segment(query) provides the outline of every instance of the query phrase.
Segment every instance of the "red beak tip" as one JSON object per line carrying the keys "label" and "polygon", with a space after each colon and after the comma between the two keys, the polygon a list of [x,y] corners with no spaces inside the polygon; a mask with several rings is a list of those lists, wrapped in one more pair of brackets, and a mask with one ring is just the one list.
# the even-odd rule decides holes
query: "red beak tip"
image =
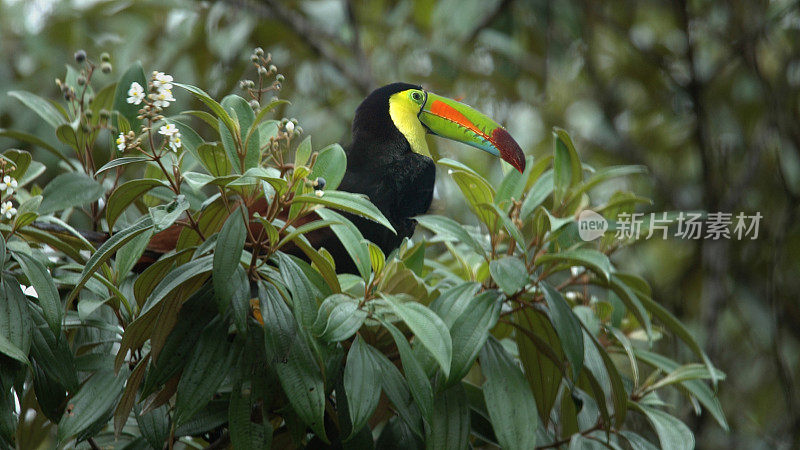
{"label": "red beak tip", "polygon": [[499,127],[492,131],[492,141],[499,150],[501,158],[509,163],[521,173],[525,171],[526,163],[525,156],[519,145],[507,131],[501,127]]}

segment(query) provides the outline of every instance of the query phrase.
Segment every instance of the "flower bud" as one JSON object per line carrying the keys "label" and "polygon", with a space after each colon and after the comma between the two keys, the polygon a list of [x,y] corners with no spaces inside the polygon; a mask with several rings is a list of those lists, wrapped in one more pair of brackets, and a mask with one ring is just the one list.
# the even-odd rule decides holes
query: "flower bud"
{"label": "flower bud", "polygon": [[298,134],[302,134],[303,132],[303,128],[299,126],[298,125],[295,129],[295,133]]}
{"label": "flower bud", "polygon": [[105,74],[110,74],[113,68],[112,65],[108,62],[103,62],[101,65],[101,71]]}
{"label": "flower bud", "polygon": [[109,111],[105,109],[101,109],[99,114],[100,114],[101,121],[102,120],[108,120],[110,117],[110,113]]}
{"label": "flower bud", "polygon": [[278,73],[277,72],[277,67],[274,65],[270,65],[268,69],[270,74]]}
{"label": "flower bud", "polygon": [[287,124],[286,122],[285,128],[288,133],[293,133],[295,126],[296,125],[292,122],[288,122]]}
{"label": "flower bud", "polygon": [[86,84],[86,77],[82,75],[81,75],[77,77],[77,81],[78,85],[82,86]]}
{"label": "flower bud", "polygon": [[256,100],[250,100],[249,104],[252,109],[256,110],[260,107],[260,103]]}
{"label": "flower bud", "polygon": [[276,90],[280,90],[282,86],[281,85],[280,83],[275,83],[274,85],[274,89]]}
{"label": "flower bud", "polygon": [[101,55],[101,61],[104,62],[110,62],[111,57],[110,57],[109,53],[105,52],[104,51]]}
{"label": "flower bud", "polygon": [[87,119],[91,119],[93,117],[93,113],[91,109],[87,109],[85,112],[85,117],[86,115]]}
{"label": "flower bud", "polygon": [[74,53],[74,57],[76,61],[76,62],[81,63],[85,62],[87,55],[85,51],[81,49]]}
{"label": "flower bud", "polygon": [[276,76],[276,81],[280,83],[281,81],[282,83],[285,79],[284,75],[280,74],[279,74],[277,75]]}
{"label": "flower bud", "polygon": [[252,53],[250,60],[251,58],[251,62],[255,63],[259,63],[260,61],[259,57],[257,55],[253,54]]}
{"label": "flower bud", "polygon": [[259,57],[263,57],[264,56],[264,52],[262,48],[260,47],[256,47],[254,51],[254,54]]}
{"label": "flower bud", "polygon": [[266,67],[260,66],[258,68],[258,74],[261,76],[266,76],[268,73],[267,69],[265,68]]}

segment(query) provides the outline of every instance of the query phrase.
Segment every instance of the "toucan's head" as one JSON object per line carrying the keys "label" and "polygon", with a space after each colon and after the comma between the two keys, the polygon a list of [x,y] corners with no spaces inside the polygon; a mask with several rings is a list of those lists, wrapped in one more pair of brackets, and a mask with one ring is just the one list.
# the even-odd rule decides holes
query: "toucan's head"
{"label": "toucan's head", "polygon": [[377,89],[368,96],[357,109],[353,124],[353,137],[354,143],[361,141],[372,143],[389,142],[405,139],[415,153],[430,156],[425,137],[426,133],[430,133],[466,144],[483,150],[506,161],[522,173],[525,167],[525,157],[520,147],[507,131],[493,120],[465,104],[424,90],[420,86],[404,83],[393,83]]}

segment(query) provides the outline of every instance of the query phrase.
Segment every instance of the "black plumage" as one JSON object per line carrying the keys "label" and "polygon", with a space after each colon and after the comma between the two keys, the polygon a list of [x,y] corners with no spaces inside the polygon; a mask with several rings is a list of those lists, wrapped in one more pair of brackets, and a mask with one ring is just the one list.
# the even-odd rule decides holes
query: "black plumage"
{"label": "black plumage", "polygon": [[[345,149],[347,156],[347,169],[338,190],[364,194],[381,210],[397,231],[396,235],[384,226],[367,219],[348,214],[347,216],[363,234],[364,238],[376,244],[387,254],[399,246],[403,239],[412,235],[416,225],[415,216],[427,212],[431,205],[435,180],[435,164],[431,158],[413,152],[410,143],[394,124],[389,113],[389,99],[392,94],[410,89],[421,89],[421,87],[405,83],[393,83],[374,90],[357,108],[352,125],[352,143]],[[330,236],[319,244],[326,247],[334,257],[338,271],[355,272],[355,265],[335,237]]]}

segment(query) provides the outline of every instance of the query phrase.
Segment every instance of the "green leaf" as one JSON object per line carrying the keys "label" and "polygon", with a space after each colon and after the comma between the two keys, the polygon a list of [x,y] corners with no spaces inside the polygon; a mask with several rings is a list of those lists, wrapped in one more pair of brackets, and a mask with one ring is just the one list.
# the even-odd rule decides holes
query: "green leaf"
{"label": "green leaf", "polygon": [[536,208],[542,204],[547,197],[553,193],[554,187],[554,171],[551,169],[543,173],[541,177],[536,181],[527,194],[520,208],[520,220],[525,221]]}
{"label": "green leaf", "polygon": [[371,266],[373,271],[378,274],[382,271],[385,265],[386,258],[382,250],[375,244],[371,242],[367,242]]}
{"label": "green leaf", "polygon": [[43,314],[54,334],[60,333],[61,322],[63,315],[63,309],[56,286],[50,274],[44,265],[36,259],[29,255],[19,252],[12,252],[13,257],[19,264],[25,274],[35,289],[38,295],[39,304],[42,308]]}
{"label": "green leaf", "polygon": [[643,437],[635,433],[626,430],[622,430],[618,433],[622,436],[627,440],[633,450],[659,450],[658,448]]}
{"label": "green leaf", "polygon": [[142,435],[151,447],[157,449],[162,447],[163,443],[167,440],[169,435],[170,423],[167,406],[162,406],[154,409],[144,414],[140,413],[135,404],[135,410],[136,422]]}
{"label": "green leaf", "polygon": [[[56,156],[61,160],[68,163],[69,159],[63,155],[60,151],[45,141],[34,135],[17,130],[13,130],[0,128],[0,136],[7,137],[18,141],[22,141],[41,148]],[[16,178],[16,176],[12,175]]]}
{"label": "green leaf", "polygon": [[78,282],[68,298],[67,305],[71,302],[95,271],[104,263],[122,246],[140,234],[151,229],[153,225],[151,217],[148,215],[143,217],[129,227],[115,234],[100,246],[94,254],[89,259],[84,267]]}
{"label": "green leaf", "polygon": [[326,180],[325,190],[333,190],[337,189],[343,178],[346,170],[347,162],[346,154],[339,144],[332,144],[319,151],[316,161],[308,178],[314,180],[320,176]]}
{"label": "green leaf", "polygon": [[596,250],[584,249],[572,249],[554,253],[546,253],[538,257],[535,262],[538,265],[552,262],[569,264],[571,266],[583,266],[593,271],[607,281],[610,279],[613,268],[607,256],[601,252]]}
{"label": "green leaf", "polygon": [[[707,384],[699,380],[689,380],[682,382],[680,386],[686,390],[688,394],[692,395],[708,410],[723,429],[727,431],[729,427],[720,403],[718,396],[709,388]],[[636,348],[633,351],[637,358],[665,372],[671,372],[680,366],[678,363],[660,355]]]}
{"label": "green leaf", "polygon": [[481,348],[483,348],[491,330],[499,320],[501,307],[500,294],[496,291],[487,291],[470,299],[467,303],[464,311],[454,322],[450,331],[453,343],[453,351],[451,371],[448,379],[450,383],[458,382],[469,372]]}
{"label": "green leaf", "polygon": [[251,388],[245,388],[241,382],[237,382],[232,388],[228,412],[228,418],[230,435],[232,448],[248,450],[256,450],[269,448],[272,437],[271,427],[270,422],[265,420],[263,424],[256,424],[251,421],[251,415],[254,405],[254,396]]}
{"label": "green leaf", "polygon": [[230,175],[232,172],[232,165],[227,156],[224,148],[220,145],[208,143],[203,143],[196,149],[199,156],[199,160],[203,166],[212,176],[217,177]]}
{"label": "green leaf", "polygon": [[227,339],[227,324],[223,321],[217,319],[208,324],[201,334],[183,372],[177,387],[177,395],[174,420],[177,425],[185,424],[212,399],[217,390],[230,372],[235,353]]}
{"label": "green leaf", "polygon": [[647,417],[657,434],[662,448],[674,450],[690,450],[695,448],[695,441],[693,433],[683,422],[667,413],[660,410],[633,402],[629,402],[630,406],[636,409]]}
{"label": "green leaf", "polygon": [[639,165],[625,165],[621,166],[614,166],[602,168],[594,173],[586,180],[569,193],[570,198],[576,198],[582,194],[587,192],[597,185],[611,179],[636,174],[647,173],[647,167]]}
{"label": "green leaf", "polygon": [[208,272],[212,272],[212,261],[213,255],[207,255],[176,267],[165,275],[153,290],[140,310],[140,317],[151,310],[170,294],[177,289],[182,288],[183,294],[190,294],[186,290],[184,284],[192,280],[205,278]]}
{"label": "green leaf", "polygon": [[109,170],[113,168],[122,166],[134,163],[150,161],[151,159],[147,157],[139,156],[133,157],[122,157],[113,159],[104,165],[99,169],[95,173],[95,177],[96,176],[105,171]]}
{"label": "green leaf", "polygon": [[317,300],[321,295],[319,291],[311,282],[306,275],[301,269],[290,257],[283,253],[277,251],[276,256],[278,263],[278,268],[285,285],[291,294],[293,310],[299,323],[307,328],[312,326],[317,316],[318,305]]}
{"label": "green leaf", "polygon": [[81,206],[99,199],[106,192],[101,184],[82,173],[76,172],[69,172],[60,175],[51,180],[44,189],[42,193],[43,199],[39,209],[39,214],[46,214],[77,206]]}
{"label": "green leaf", "polygon": [[503,205],[503,202],[513,199],[520,200],[528,179],[534,167],[532,155],[526,158],[526,169],[522,174],[518,171],[510,170],[506,174],[497,190],[495,197],[495,203],[498,205]]}
{"label": "green leaf", "polygon": [[152,230],[137,236],[119,249],[116,254],[115,261],[115,270],[117,279],[123,279],[137,263],[143,254],[149,244],[153,234]]}
{"label": "green leaf", "polygon": [[423,417],[430,424],[433,412],[433,391],[429,380],[424,370],[419,362],[415,357],[411,348],[405,336],[393,325],[385,321],[381,320],[382,325],[390,332],[397,346],[409,388],[416,404],[419,408]]}
{"label": "green leaf", "polygon": [[30,366],[31,364],[27,357],[27,353],[25,352],[16,345],[10,341],[7,337],[0,333],[0,354],[3,354],[24,364]]}
{"label": "green leaf", "polygon": [[343,382],[347,398],[348,409],[352,425],[350,431],[346,433],[346,440],[353,436],[353,433],[361,429],[373,413],[378,403],[381,391],[380,368],[373,358],[371,351],[378,352],[362,341],[361,336],[356,336],[348,352],[344,372]]}
{"label": "green leaf", "polygon": [[471,210],[488,228],[492,232],[496,231],[497,227],[496,216],[491,212],[480,206],[486,204],[493,204],[494,200],[495,192],[491,185],[484,179],[476,174],[459,170],[457,171],[451,171],[451,175],[459,187]]}
{"label": "green leaf", "polygon": [[524,288],[528,281],[528,273],[524,264],[519,258],[511,256],[507,256],[497,260],[491,260],[489,267],[492,278],[501,290],[507,295],[512,295]]}
{"label": "green leaf", "polygon": [[712,375],[712,384],[716,387],[718,372],[708,357],[685,326],[672,314],[648,296],[640,293],[637,294],[644,307],[658,319],[673,333],[686,343],[689,348],[702,360]]}
{"label": "green leaf", "polygon": [[537,433],[536,424],[538,423],[537,406],[532,392],[523,374],[520,370],[516,362],[505,350],[500,342],[492,337],[482,347],[480,354],[480,362],[482,372],[486,378],[483,388],[487,409],[500,447],[504,449],[529,449],[535,446]]}
{"label": "green leaf", "polygon": [[430,426],[427,430],[427,438],[426,447],[430,449],[462,450],[468,448],[470,429],[470,410],[465,390],[461,384],[457,384],[437,394],[434,400],[434,409]]}
{"label": "green leaf", "polygon": [[558,336],[562,343],[562,347],[567,358],[570,363],[574,377],[576,380],[583,365],[584,353],[584,344],[583,335],[580,323],[578,319],[574,314],[561,293],[550,286],[546,283],[542,281],[541,285],[548,307],[549,316]]}
{"label": "green leaf", "polygon": [[[138,132],[141,125],[141,119],[138,119],[139,111],[144,105],[135,105],[127,102],[128,92],[133,82],[139,83],[146,92],[148,86],[146,77],[143,69],[141,63],[137,61],[126,70],[118,81],[114,95],[113,105],[113,109],[119,112],[125,119],[129,125],[131,130]],[[121,128],[119,122],[116,127]]]}
{"label": "green leaf", "polygon": [[319,197],[314,194],[306,194],[294,197],[294,203],[305,203],[318,204],[348,212],[361,216],[376,222],[384,226],[396,234],[396,232],[389,221],[380,211],[376,206],[372,204],[366,196],[343,191],[325,190],[323,196]]}
{"label": "green leaf", "polygon": [[16,98],[24,104],[38,115],[53,128],[57,128],[61,125],[67,123],[66,117],[62,114],[51,104],[46,100],[32,93],[24,91],[9,91],[8,95]]}
{"label": "green leaf", "polygon": [[622,302],[627,309],[631,310],[637,319],[644,327],[649,339],[652,335],[652,327],[650,317],[642,302],[630,287],[625,283],[623,278],[615,274],[610,278],[610,286],[612,290]]}
{"label": "green leaf", "polygon": [[296,151],[294,163],[295,167],[305,166],[308,162],[312,152],[311,137],[307,136],[298,146]]}
{"label": "green leaf", "polygon": [[[174,83],[174,85],[187,90],[209,107],[209,108],[225,126],[227,130],[231,135],[236,132],[236,125],[231,117],[227,112],[224,107],[217,102],[200,88],[190,85],[179,83]],[[222,134],[224,130],[220,126],[220,134]]]}
{"label": "green leaf", "polygon": [[229,95],[222,99],[221,105],[230,113],[232,118],[238,126],[238,133],[237,140],[244,151],[243,166],[245,170],[258,166],[260,158],[260,143],[259,132],[257,128],[252,130],[252,135],[248,136],[248,133],[255,122],[255,114],[252,108],[245,99],[237,95]]}
{"label": "green leaf", "polygon": [[128,371],[126,367],[115,374],[113,370],[102,370],[94,373],[91,377],[70,400],[71,407],[64,414],[58,424],[57,433],[58,440],[61,445],[71,436],[75,436],[79,439],[89,437],[84,435],[94,424],[108,421],[113,413],[113,409],[119,400],[128,376]]}
{"label": "green leaf", "polygon": [[372,347],[368,347],[374,362],[380,371],[380,381],[382,389],[393,405],[398,415],[417,436],[423,437],[420,412],[415,403],[406,381],[396,366],[382,353]]}
{"label": "green leaf", "polygon": [[452,340],[446,324],[432,311],[419,303],[409,302],[404,303],[392,296],[383,295],[392,309],[406,324],[420,342],[431,354],[441,368],[445,376],[449,376],[453,351]]}
{"label": "green leaf", "polygon": [[436,215],[422,215],[415,218],[420,225],[434,232],[440,237],[452,242],[459,242],[467,245],[480,255],[485,255],[486,252],[483,246],[479,243],[465,230],[461,224],[447,217]]}
{"label": "green leaf", "polygon": [[[0,275],[3,302],[0,300],[0,334],[12,345],[21,351],[23,355],[27,355],[31,347],[32,333],[33,332],[26,299],[22,292],[19,284],[15,278],[4,273]],[[13,353],[14,349],[8,350]]]}
{"label": "green leaf", "polygon": [[564,199],[569,187],[576,185],[582,181],[582,168],[580,159],[569,136],[565,130],[556,127],[553,131],[554,139],[554,177],[555,205],[560,205]]}
{"label": "green leaf", "polygon": [[371,266],[370,254],[363,236],[357,227],[348,219],[332,210],[321,209],[316,212],[324,221],[334,221],[340,223],[337,225],[331,225],[331,229],[340,241],[353,261],[362,278],[366,280],[369,279]]}
{"label": "green leaf", "polygon": [[324,341],[329,342],[339,342],[350,338],[360,328],[367,316],[367,312],[359,309],[357,300],[344,294],[335,294],[325,299],[317,312],[317,316],[312,326],[312,330]]}
{"label": "green leaf", "polygon": [[139,199],[147,192],[156,187],[162,186],[166,186],[166,181],[150,178],[143,178],[129,181],[120,185],[112,192],[107,203],[106,212],[106,219],[111,229],[120,216],[130,204]]}
{"label": "green leaf", "polygon": [[153,232],[156,233],[163,231],[169,228],[190,206],[189,202],[184,195],[180,194],[174,200],[167,204],[149,208],[149,213],[153,222]]}
{"label": "green leaf", "polygon": [[294,317],[286,304],[273,286],[260,282],[259,287],[259,295],[264,326],[266,353],[269,363],[275,367],[281,385],[294,411],[322,439],[328,443],[324,425],[325,395],[323,376],[308,345],[298,332]]}
{"label": "green leaf", "polygon": [[224,313],[227,304],[230,300],[231,296],[230,288],[231,280],[235,270],[241,265],[240,261],[247,235],[247,231],[244,217],[248,214],[245,207],[241,206],[233,211],[227,219],[219,233],[214,251],[213,262],[212,281],[220,313]]}

